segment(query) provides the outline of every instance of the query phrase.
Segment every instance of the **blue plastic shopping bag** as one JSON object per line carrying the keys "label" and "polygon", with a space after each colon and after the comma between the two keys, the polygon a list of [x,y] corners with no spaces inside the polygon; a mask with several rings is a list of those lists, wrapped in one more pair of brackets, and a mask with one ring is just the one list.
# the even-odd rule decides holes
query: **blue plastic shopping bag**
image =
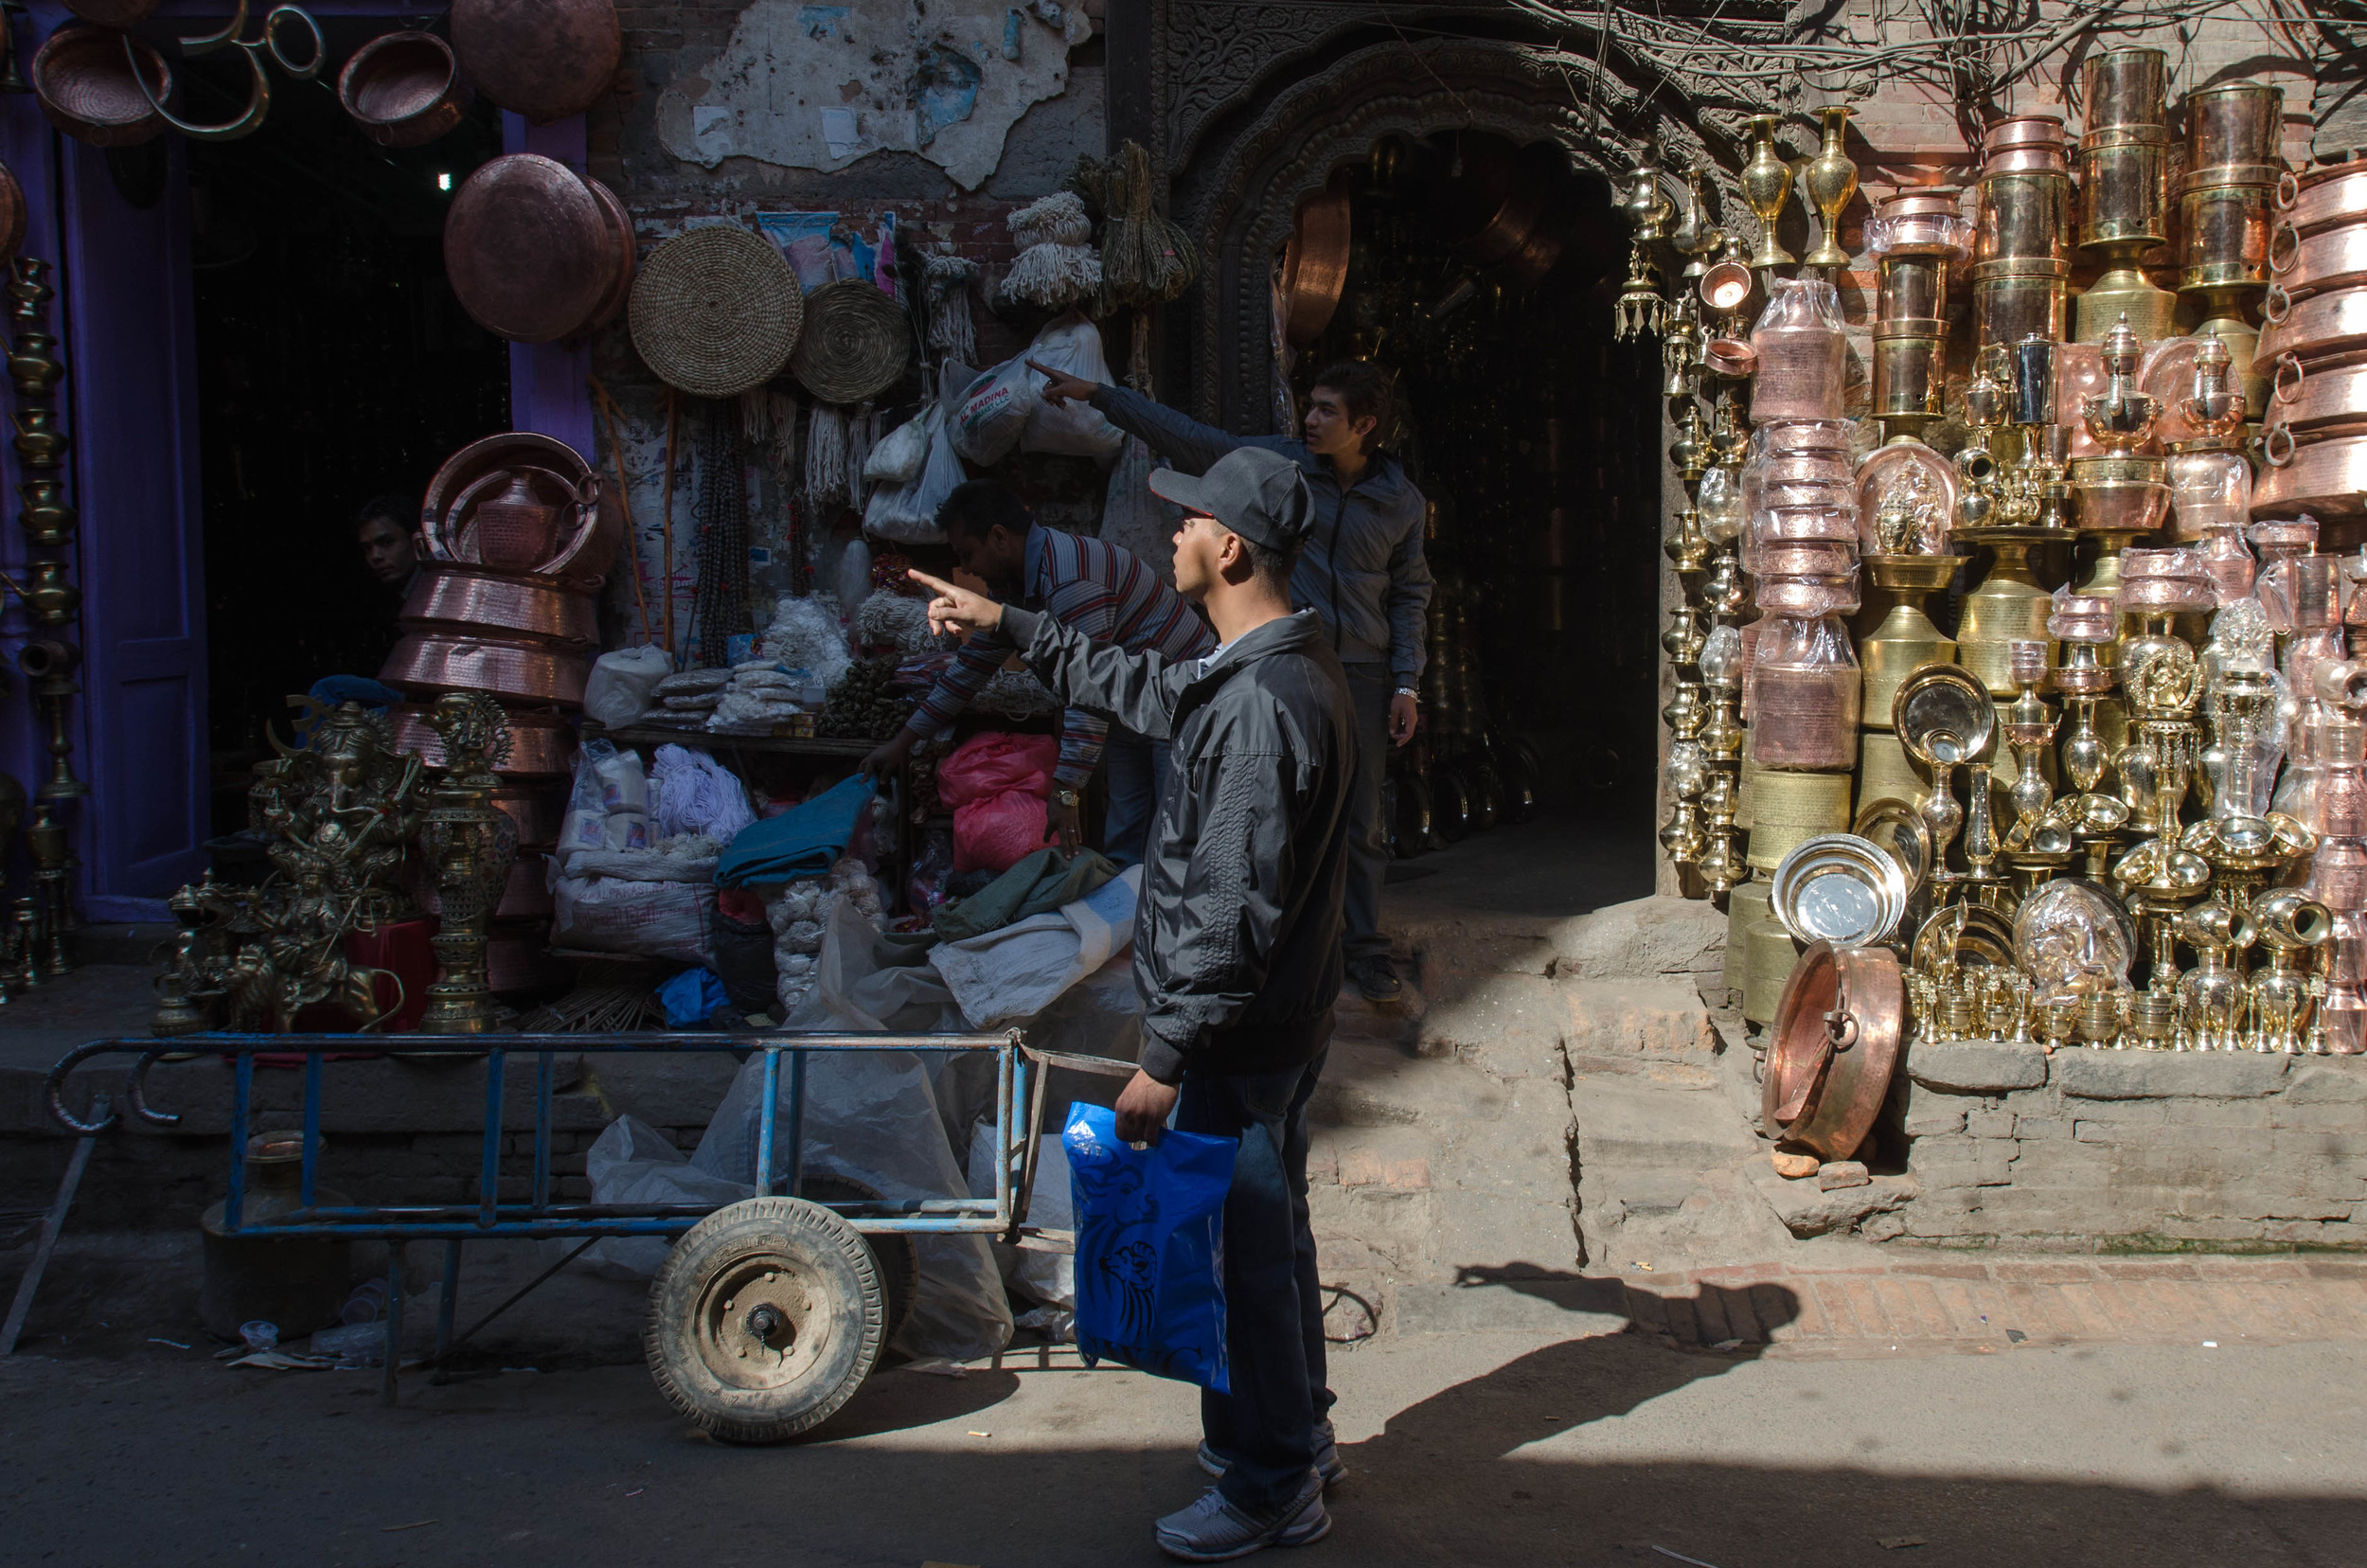
{"label": "blue plastic shopping bag", "polygon": [[1070,1167],[1077,1231],[1075,1326],[1077,1346],[1089,1365],[1104,1358],[1229,1394],[1221,1227],[1222,1209],[1239,1144],[1232,1138],[1169,1131],[1150,1148],[1137,1149],[1117,1138],[1113,1111],[1079,1102],[1072,1105],[1062,1137]]}

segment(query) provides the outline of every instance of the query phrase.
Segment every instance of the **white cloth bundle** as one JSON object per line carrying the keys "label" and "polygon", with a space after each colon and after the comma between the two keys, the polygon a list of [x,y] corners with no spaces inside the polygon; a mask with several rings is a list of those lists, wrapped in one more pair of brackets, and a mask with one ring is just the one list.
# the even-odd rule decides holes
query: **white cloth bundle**
{"label": "white cloth bundle", "polygon": [[1049,243],[1080,246],[1091,242],[1092,225],[1081,197],[1072,191],[1060,189],[1009,214],[1006,221],[1017,247],[1023,249]]}
{"label": "white cloth bundle", "polygon": [[1101,289],[1101,267],[1098,253],[1089,246],[1070,244],[1039,244],[1019,252],[1003,280],[1003,297],[1058,311],[1095,297]]}
{"label": "white cloth bundle", "polygon": [[670,744],[656,748],[652,767],[655,798],[651,808],[653,824],[661,836],[661,847],[682,835],[698,834],[726,846],[756,820],[743,782],[706,753]]}

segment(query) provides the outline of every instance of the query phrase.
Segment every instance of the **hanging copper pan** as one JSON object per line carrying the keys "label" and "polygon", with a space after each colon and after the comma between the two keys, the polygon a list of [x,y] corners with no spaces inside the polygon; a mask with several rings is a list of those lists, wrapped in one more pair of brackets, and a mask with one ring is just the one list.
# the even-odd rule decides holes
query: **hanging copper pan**
{"label": "hanging copper pan", "polygon": [[615,264],[610,290],[595,307],[589,318],[570,336],[577,336],[598,329],[613,321],[628,301],[636,269],[636,241],[630,212],[609,187],[597,179],[586,176],[583,181],[609,219],[612,244]]}
{"label": "hanging copper pan", "polygon": [[454,199],[445,223],[443,247],[448,277],[464,309],[485,329],[514,342],[555,342],[577,332],[612,291],[617,266],[611,219],[581,178],[561,163],[536,154],[516,153],[491,159],[468,177]]}
{"label": "hanging copper pan", "polygon": [[473,626],[504,633],[569,642],[597,643],[596,605],[590,596],[564,589],[553,579],[457,565],[435,565],[422,570],[413,583],[401,614],[406,626],[422,623]]}
{"label": "hanging copper pan", "polygon": [[592,664],[590,650],[569,652],[542,642],[475,633],[464,635],[414,631],[401,635],[378,678],[414,695],[431,696],[449,691],[485,691],[507,701],[579,706]]}
{"label": "hanging copper pan", "polygon": [[584,112],[608,93],[614,83],[622,54],[621,26],[613,0],[455,0],[450,13],[453,43],[469,77],[492,103],[544,125]]}
{"label": "hanging copper pan", "polygon": [[1886,947],[1840,948],[1819,940],[1801,956],[1786,984],[1771,1028],[1763,1090],[1763,1120],[1768,1131],[1829,1161],[1846,1160],[1859,1152],[1886,1097],[1895,1065],[1904,1014],[1904,993],[1897,957]]}
{"label": "hanging copper pan", "polygon": [[[145,143],[162,134],[166,124],[133,76],[125,53],[126,36],[104,27],[70,23],[54,30],[35,55],[28,75],[44,117],[62,134],[92,146],[114,147]],[[160,53],[137,39],[130,41],[156,102],[167,101],[171,91],[173,76]]]}
{"label": "hanging copper pan", "polygon": [[338,91],[342,106],[373,142],[389,147],[418,147],[444,135],[458,124],[474,95],[460,73],[451,47],[437,35],[406,29],[374,38],[354,53],[339,76]]}
{"label": "hanging copper pan", "polygon": [[1294,346],[1309,347],[1319,339],[1337,310],[1344,292],[1350,255],[1351,202],[1345,189],[1326,189],[1308,199],[1299,209],[1291,238],[1286,245],[1283,265],[1286,336]]}

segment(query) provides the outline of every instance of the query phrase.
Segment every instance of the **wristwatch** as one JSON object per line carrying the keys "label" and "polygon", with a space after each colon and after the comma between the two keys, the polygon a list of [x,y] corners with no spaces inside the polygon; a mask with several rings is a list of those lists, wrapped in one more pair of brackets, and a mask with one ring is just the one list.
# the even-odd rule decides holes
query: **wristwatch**
{"label": "wristwatch", "polygon": [[1077,791],[1070,788],[1062,787],[1055,790],[1054,798],[1060,806],[1073,809],[1078,805],[1080,797]]}
{"label": "wristwatch", "polygon": [[1414,699],[1419,701],[1419,693],[1415,688],[1409,686],[1400,686],[1396,689],[1395,695]]}

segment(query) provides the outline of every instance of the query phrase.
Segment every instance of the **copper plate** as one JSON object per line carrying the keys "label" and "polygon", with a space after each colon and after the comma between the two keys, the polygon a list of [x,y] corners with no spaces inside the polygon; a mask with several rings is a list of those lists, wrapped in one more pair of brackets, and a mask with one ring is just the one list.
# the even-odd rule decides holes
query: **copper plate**
{"label": "copper plate", "polygon": [[566,653],[548,646],[516,639],[406,632],[389,655],[378,679],[416,695],[434,695],[448,691],[485,691],[507,700],[579,706],[592,664],[591,652]]}
{"label": "copper plate", "polygon": [[1763,1122],[1770,1131],[1830,1162],[1852,1157],[1862,1145],[1887,1095],[1895,1062],[1905,1010],[1904,989],[1896,956],[1882,948],[1838,949],[1820,940],[1804,953],[1788,980],[1770,1032],[1762,1102]]}
{"label": "copper plate", "polygon": [[450,46],[439,37],[423,31],[404,30],[374,38],[354,53],[339,76],[340,103],[372,141],[388,147],[416,147],[441,137],[459,123],[473,94],[462,77]]}
{"label": "copper plate", "polygon": [[1326,189],[1308,199],[1299,208],[1293,232],[1285,248],[1283,283],[1287,338],[1299,347],[1311,346],[1327,327],[1343,296],[1350,255],[1351,204],[1346,190]]}
{"label": "copper plate", "polygon": [[436,565],[423,569],[413,583],[402,609],[403,620],[471,624],[510,633],[590,644],[598,642],[596,608],[591,596],[563,589],[555,579],[454,565]]}
{"label": "copper plate", "polygon": [[629,210],[605,184],[587,175],[583,181],[609,218],[617,263],[611,288],[578,331],[593,331],[612,322],[629,298],[635,273],[637,257],[635,234]]}
{"label": "copper plate", "polygon": [[[565,716],[556,712],[512,711],[507,714],[511,741],[508,757],[494,772],[506,778],[562,778],[569,775],[576,743],[574,728]],[[418,754],[430,766],[442,766],[443,756],[440,739],[426,722],[427,705],[403,704],[391,710],[398,751]],[[538,842],[525,837],[525,823],[521,823],[522,842]]]}
{"label": "copper plate", "polygon": [[2284,518],[2305,512],[2323,519],[2356,516],[2367,510],[2367,434],[2336,437],[2300,446],[2285,465],[2263,467],[2254,482],[2251,510],[2256,518]]}
{"label": "copper plate", "polygon": [[[28,75],[44,116],[62,133],[92,146],[106,147],[133,145],[151,140],[165,130],[164,120],[143,95],[125,57],[124,35],[107,27],[70,23],[52,31],[33,59]],[[169,101],[173,78],[162,56],[143,42],[133,42],[156,101]]]}
{"label": "copper plate", "polygon": [[470,175],[454,197],[444,227],[443,247],[449,281],[464,308],[485,329],[513,342],[554,342],[578,330],[609,293],[616,263],[610,218],[584,182],[563,164],[537,154],[518,153],[493,158]]}
{"label": "copper plate", "polygon": [[612,0],[455,0],[450,13],[452,38],[468,75],[489,100],[538,124],[547,124],[584,112],[611,91],[622,55],[621,23]]}

